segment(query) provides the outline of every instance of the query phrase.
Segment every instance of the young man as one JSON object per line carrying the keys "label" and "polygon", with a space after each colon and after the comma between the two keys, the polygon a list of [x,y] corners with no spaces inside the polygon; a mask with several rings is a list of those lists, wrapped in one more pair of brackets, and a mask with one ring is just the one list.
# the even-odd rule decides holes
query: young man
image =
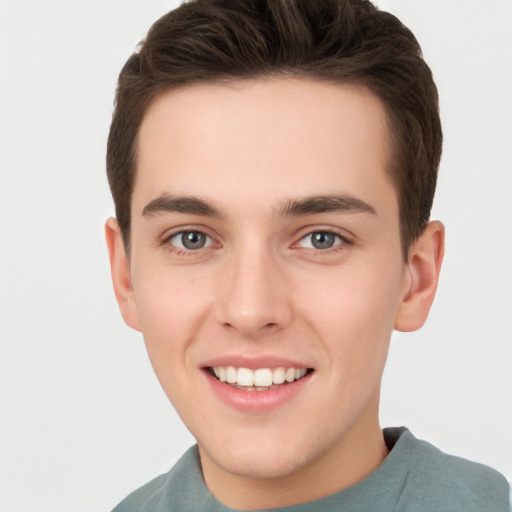
{"label": "young man", "polygon": [[392,330],[412,331],[424,324],[435,294],[444,250],[444,225],[429,220],[442,144],[436,88],[413,35],[394,17],[361,0],[198,0],[186,3],[159,20],[121,72],[107,152],[107,170],[118,216],[105,225],[115,291],[125,322],[143,333],[152,364],[166,393],[197,442],[168,474],[161,476],[129,496],[115,511],[216,511],[284,508],[288,511],[483,510],[506,512],[508,508],[508,485],[502,476],[488,468],[443,454],[405,429],[380,429],[378,418],[380,384]]}

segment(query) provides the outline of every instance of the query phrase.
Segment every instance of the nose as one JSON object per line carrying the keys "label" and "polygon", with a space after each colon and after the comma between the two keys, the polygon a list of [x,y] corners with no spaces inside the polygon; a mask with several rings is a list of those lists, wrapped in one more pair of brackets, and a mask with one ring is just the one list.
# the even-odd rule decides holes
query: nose
{"label": "nose", "polygon": [[292,309],[289,284],[286,279],[282,268],[268,250],[256,247],[252,248],[247,247],[232,256],[226,264],[225,273],[220,277],[221,281],[216,309],[217,321],[225,327],[235,330],[245,338],[253,339],[279,331],[288,326],[292,319]]}

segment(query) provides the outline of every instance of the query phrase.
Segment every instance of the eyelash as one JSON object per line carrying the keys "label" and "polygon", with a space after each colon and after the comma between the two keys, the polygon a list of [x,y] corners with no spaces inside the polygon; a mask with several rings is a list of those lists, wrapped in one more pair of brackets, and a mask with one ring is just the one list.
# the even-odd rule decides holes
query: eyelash
{"label": "eyelash", "polygon": [[[164,246],[179,256],[192,256],[200,253],[201,249],[206,249],[215,245],[213,237],[209,235],[201,229],[182,229],[172,233],[162,239],[159,245]],[[316,234],[332,235],[340,241],[331,247],[320,249],[313,247],[303,247],[309,251],[321,255],[333,254],[341,250],[345,249],[347,245],[353,245],[352,241],[338,232],[331,229],[317,229],[308,232],[301,236],[298,241],[293,244],[292,247],[298,247],[301,242],[308,238]],[[208,245],[195,249],[191,249],[181,248],[171,243],[171,240],[176,237],[193,233],[206,236]]]}
{"label": "eyelash", "polygon": [[[196,254],[200,252],[200,249],[204,249],[212,246],[216,243],[213,238],[202,230],[200,229],[182,229],[172,233],[167,236],[161,241],[160,245],[165,246],[170,250],[174,252],[179,256],[191,256]],[[192,233],[205,236],[207,240],[207,245],[196,249],[188,249],[184,247],[178,247],[170,242],[171,240],[181,235],[182,236],[186,234],[192,234]]]}
{"label": "eyelash", "polygon": [[343,235],[337,231],[330,229],[316,229],[308,232],[299,239],[293,246],[299,246],[299,244],[308,238],[316,234],[331,235],[335,237],[338,241],[334,240],[334,245],[323,249],[312,247],[303,247],[306,249],[318,255],[329,255],[345,249],[347,245],[352,245],[353,242]]}

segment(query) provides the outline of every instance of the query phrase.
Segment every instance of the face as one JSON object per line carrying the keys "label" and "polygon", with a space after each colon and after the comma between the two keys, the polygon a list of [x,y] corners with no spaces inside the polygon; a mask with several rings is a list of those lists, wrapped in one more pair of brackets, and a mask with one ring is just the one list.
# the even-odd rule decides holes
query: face
{"label": "face", "polygon": [[162,387],[199,444],[204,470],[250,477],[281,478],[311,467],[328,454],[348,454],[356,439],[364,439],[377,430],[379,388],[391,333],[411,285],[410,271],[401,251],[397,197],[386,170],[389,161],[384,110],[378,99],[365,90],[307,80],[278,78],[225,85],[196,85],[165,93],[150,107],[140,129],[137,176],[132,201],[131,251],[124,283],[127,299],[122,309],[127,323],[143,332],[149,355]]}

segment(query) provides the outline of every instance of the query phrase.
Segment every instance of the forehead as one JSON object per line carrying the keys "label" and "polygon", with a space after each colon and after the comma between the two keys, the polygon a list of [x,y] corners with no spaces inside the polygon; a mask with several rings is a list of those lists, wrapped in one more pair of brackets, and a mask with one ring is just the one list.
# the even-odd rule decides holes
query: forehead
{"label": "forehead", "polygon": [[306,79],[271,78],[220,84],[204,84],[188,86],[164,93],[155,100],[146,113],[139,132],[137,170],[132,207],[140,212],[146,202],[164,194],[195,195],[233,204],[269,204],[296,196],[339,192],[378,197],[387,186],[394,202],[395,194],[388,177],[388,131],[384,109],[378,98],[364,88],[334,84]]}

